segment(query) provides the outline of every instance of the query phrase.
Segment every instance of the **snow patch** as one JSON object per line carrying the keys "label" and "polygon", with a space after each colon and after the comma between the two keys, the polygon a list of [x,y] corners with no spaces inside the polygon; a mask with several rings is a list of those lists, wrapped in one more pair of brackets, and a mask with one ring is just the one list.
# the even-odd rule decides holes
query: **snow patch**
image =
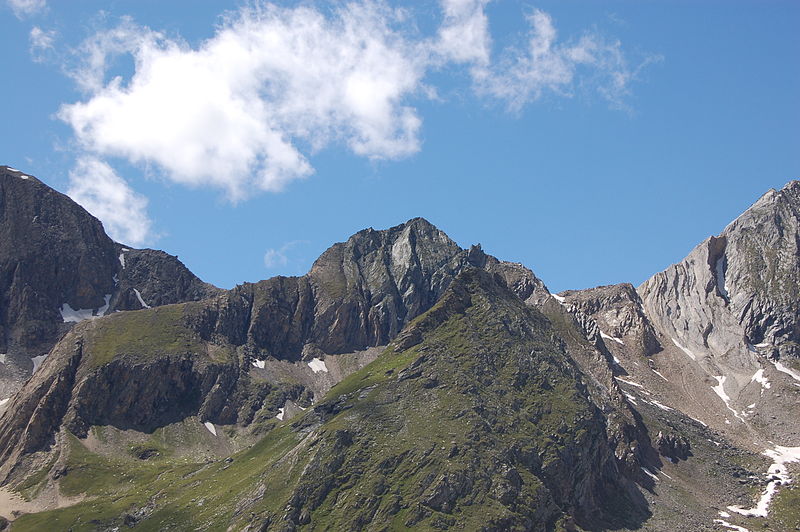
{"label": "snow patch", "polygon": [[620,377],[613,377],[620,382],[637,387],[644,389],[642,388],[644,388],[641,384],[635,383],[636,382],[626,380]]}
{"label": "snow patch", "polygon": [[756,403],[753,403],[753,404],[746,406],[748,407],[746,408],[751,410],[755,408],[756,407]]}
{"label": "snow patch", "polygon": [[557,300],[560,304],[564,305],[565,303],[565,298],[556,294],[551,294],[553,298]]}
{"label": "snow patch", "polygon": [[[749,529],[736,525],[730,523],[721,519],[714,519],[713,522],[727,528],[734,530],[738,532],[750,532]],[[721,514],[725,512],[720,512]]]}
{"label": "snow patch", "polygon": [[92,309],[74,309],[67,303],[62,304],[60,311],[64,323],[73,322],[77,323],[84,320],[104,316],[108,309],[110,304],[111,293],[104,296],[105,304],[96,310]]}
{"label": "snow patch", "polygon": [[695,355],[692,351],[685,347],[680,344],[676,339],[672,338],[673,343],[679,348],[688,356],[693,360],[697,360]]}
{"label": "snow patch", "polygon": [[789,375],[795,380],[800,381],[800,373],[797,372],[787,367],[780,362],[774,362],[775,367],[780,371]]}
{"label": "snow patch", "polygon": [[30,178],[30,176],[23,174],[21,174],[20,177],[21,179],[26,180]]}
{"label": "snow patch", "polygon": [[730,406],[730,398],[724,390],[724,383],[728,377],[724,376],[714,376],[712,377],[718,381],[718,386],[713,386],[712,389],[724,402],[726,406],[734,415],[738,419],[744,423],[744,419]]}
{"label": "snow patch", "polygon": [[276,416],[277,419],[281,421],[284,419],[285,412],[285,408],[280,408],[278,413]]}
{"label": "snow patch", "polygon": [[672,408],[662,404],[655,400],[651,400],[651,403],[661,409],[666,411],[670,411],[673,410]]}
{"label": "snow patch", "polygon": [[664,380],[664,381],[669,382],[668,379],[659,372],[658,371],[653,369],[652,371]]}
{"label": "snow patch", "polygon": [[217,436],[217,433],[215,428],[213,424],[212,423],[208,421],[203,423],[206,429],[210,432],[215,436]]}
{"label": "snow patch", "polygon": [[767,475],[769,482],[755,507],[748,509],[744,509],[738,506],[728,506],[727,509],[745,516],[752,517],[767,517],[771,501],[778,489],[778,486],[788,484],[792,481],[788,469],[785,464],[800,461],[800,447],[789,447],[777,446],[773,449],[768,449],[761,453],[773,459],[773,464],[768,468]]}
{"label": "snow patch", "polygon": [[629,401],[635,405],[637,405],[638,404],[635,397],[633,395],[623,391],[623,393]]}
{"label": "snow patch", "polygon": [[621,345],[625,345],[622,339],[605,334],[603,331],[600,331],[600,334],[603,339],[606,339],[611,340]]}
{"label": "snow patch", "polygon": [[695,421],[705,427],[707,427],[707,425],[703,422],[698,419],[697,419],[693,417],[689,416],[690,418],[691,419]]}
{"label": "snow patch", "polygon": [[35,373],[44,360],[47,358],[47,354],[46,354],[34,357],[31,358],[31,359],[33,363],[33,368],[32,373]]}
{"label": "snow patch", "polygon": [[650,477],[655,481],[657,481],[659,480],[658,476],[654,474],[644,467],[641,467],[642,471]]}
{"label": "snow patch", "polygon": [[21,173],[20,170],[14,168],[8,167],[7,168],[10,172]]}
{"label": "snow patch", "polygon": [[723,511],[719,511],[718,514],[721,517],[725,518],[729,518],[731,517],[729,513]]}
{"label": "snow patch", "polygon": [[311,368],[314,373],[323,372],[328,372],[328,369],[324,361],[318,358],[314,358],[306,364]]}
{"label": "snow patch", "polygon": [[118,258],[118,259],[121,265],[122,269],[125,269],[125,264],[124,251],[122,254],[121,252]]}
{"label": "snow patch", "polygon": [[146,304],[143,299],[140,293],[137,289],[133,288],[133,290],[138,300],[142,306],[144,308],[148,309],[152,308],[152,307]]}
{"label": "snow patch", "polygon": [[762,387],[761,394],[762,395],[764,394],[764,390],[770,388],[771,384],[768,380],[764,375],[764,369],[762,368],[757,371],[751,378],[751,382],[755,381],[756,382],[760,383]]}
{"label": "snow patch", "polygon": [[256,360],[251,362],[254,367],[256,367],[264,370],[266,361],[264,360]]}
{"label": "snow patch", "polygon": [[2,406],[7,403],[10,399],[11,398],[5,398],[0,400],[0,406]]}
{"label": "snow patch", "polygon": [[5,364],[6,362],[6,354],[0,354],[0,363]]}

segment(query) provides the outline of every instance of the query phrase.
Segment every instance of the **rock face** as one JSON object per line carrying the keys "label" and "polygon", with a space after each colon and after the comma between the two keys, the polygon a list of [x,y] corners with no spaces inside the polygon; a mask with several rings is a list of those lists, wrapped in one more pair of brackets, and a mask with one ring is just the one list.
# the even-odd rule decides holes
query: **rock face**
{"label": "rock face", "polygon": [[158,251],[129,249],[111,240],[105,233],[101,223],[69,198],[55,191],[34,177],[0,165],[0,350],[5,356],[0,368],[0,397],[8,397],[30,374],[33,366],[30,359],[47,353],[70,326],[81,319],[120,310],[128,310],[157,305],[200,299],[215,294],[218,290],[195,277],[177,258]]}
{"label": "rock face", "polygon": [[749,349],[774,358],[799,356],[798,343],[800,336],[800,261],[800,181],[793,181],[779,191],[770,190],[717,237],[711,237],[694,249],[686,259],[649,279],[638,290],[648,314],[656,324],[690,350],[709,351],[718,356],[732,355],[737,351],[742,358]]}

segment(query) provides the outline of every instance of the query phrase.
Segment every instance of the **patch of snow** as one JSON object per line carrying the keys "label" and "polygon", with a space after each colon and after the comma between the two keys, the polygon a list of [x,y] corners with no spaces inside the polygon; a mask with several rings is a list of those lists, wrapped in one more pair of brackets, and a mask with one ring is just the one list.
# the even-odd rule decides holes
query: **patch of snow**
{"label": "patch of snow", "polygon": [[[721,519],[714,519],[713,522],[722,526],[726,528],[734,530],[738,532],[750,532],[749,529],[736,525],[730,523]],[[720,512],[720,514],[722,513],[724,512]]]}
{"label": "patch of snow", "polygon": [[769,342],[761,342],[763,343],[755,344],[754,347],[759,348],[763,348],[767,347],[771,345]]}
{"label": "patch of snow", "polygon": [[[738,419],[744,423],[744,419],[730,406],[730,398],[724,390],[724,383],[728,377],[724,376],[714,376],[712,377],[718,381],[718,386],[713,386],[712,389],[724,402],[726,406],[734,415]],[[727,424],[729,424],[728,420],[726,420]]]}
{"label": "patch of snow", "polygon": [[707,427],[707,425],[703,422],[698,419],[697,419],[693,417],[689,416],[690,418],[691,419],[695,421],[705,427]]}
{"label": "patch of snow", "polygon": [[720,443],[710,439],[706,440],[708,441],[716,445],[716,446],[720,446],[721,445]]}
{"label": "patch of snow", "polygon": [[76,310],[71,307],[68,303],[64,303],[60,311],[62,316],[63,322],[74,322],[76,323],[93,317],[94,309],[80,309]]}
{"label": "patch of snow", "polygon": [[697,360],[695,355],[692,351],[685,347],[680,344],[676,339],[672,338],[673,343],[679,348],[693,360]]}
{"label": "patch of snow", "polygon": [[20,177],[21,179],[26,180],[30,178],[30,176],[23,174],[21,174]]}
{"label": "patch of snow", "polygon": [[251,362],[254,367],[256,367],[264,370],[266,361],[264,360],[256,360]]}
{"label": "patch of snow", "polygon": [[760,383],[762,388],[761,395],[763,395],[765,390],[770,388],[771,384],[768,380],[764,375],[764,369],[762,368],[757,371],[751,378],[751,382],[755,381],[756,382]]}
{"label": "patch of snow", "polygon": [[774,364],[776,368],[780,371],[789,375],[796,380],[800,382],[800,373],[797,372],[787,367],[780,362],[775,361]]}
{"label": "patch of snow", "polygon": [[318,358],[314,358],[306,364],[311,368],[314,373],[323,372],[328,372],[327,366],[324,361]]}
{"label": "patch of snow", "polygon": [[731,517],[729,513],[723,511],[719,511],[718,514],[721,517],[725,518],[729,518]]}
{"label": "patch of snow", "polygon": [[14,168],[8,167],[7,168],[8,170],[12,172],[21,173],[20,170]]}
{"label": "patch of snow", "polygon": [[602,338],[606,339],[611,340],[621,345],[625,345],[622,339],[605,334],[603,331],[599,331]]}
{"label": "patch of snow", "polygon": [[133,288],[133,290],[138,300],[142,306],[144,308],[148,309],[152,308],[152,307],[146,304],[143,299],[140,293],[137,289]]}
{"label": "patch of snow", "polygon": [[34,367],[33,368],[32,373],[35,373],[39,367],[46,358],[47,354],[38,356],[31,358]]}
{"label": "patch of snow", "polygon": [[[659,471],[660,474],[670,479],[670,480],[674,480],[673,477],[672,477],[665,472],[663,471]],[[671,463],[677,463],[677,461],[673,461],[672,459],[669,460],[673,462]]]}
{"label": "patch of snow", "polygon": [[670,411],[673,410],[672,408],[662,404],[659,402],[655,400],[651,400],[651,403],[658,407],[659,408],[666,411]]}
{"label": "patch of snow", "polygon": [[2,406],[10,400],[10,398],[3,398],[5,399],[0,399],[0,406]]}
{"label": "patch of snow", "polygon": [[118,276],[115,273],[112,277],[112,281],[113,280],[115,285],[117,285],[119,282]]}
{"label": "patch of snow", "polygon": [[119,255],[118,259],[120,263],[122,268],[125,269],[125,263],[124,252],[123,252]]}
{"label": "patch of snow", "polygon": [[635,405],[637,405],[638,404],[635,397],[633,395],[623,391],[623,393],[629,401]]}
{"label": "patch of snow", "polygon": [[650,477],[655,481],[657,481],[659,480],[658,476],[654,474],[644,467],[641,467],[642,471]]}
{"label": "patch of snow", "polygon": [[104,295],[105,304],[95,311],[94,309],[81,309],[75,310],[67,303],[63,304],[60,310],[63,322],[74,322],[76,323],[87,319],[91,319],[105,315],[109,307],[110,303],[111,294]]}
{"label": "patch of snow", "polygon": [[725,255],[721,255],[718,259],[715,266],[716,271],[716,275],[717,287],[719,292],[727,302],[729,298],[728,288],[725,276]]}
{"label": "patch of snow", "polygon": [[669,382],[668,379],[659,372],[658,371],[653,369],[652,371],[664,380],[664,381]]}
{"label": "patch of snow", "polygon": [[285,408],[280,408],[278,413],[276,416],[277,419],[281,421],[284,419],[285,412]]}
{"label": "patch of snow", "polygon": [[744,509],[738,506],[728,506],[727,509],[745,516],[752,517],[767,517],[771,501],[778,489],[778,486],[788,484],[792,481],[787,468],[785,464],[800,461],[800,447],[789,447],[777,446],[773,449],[768,449],[761,453],[773,459],[773,463],[768,469],[766,478],[770,479],[756,506],[750,509]]}
{"label": "patch of snow", "polygon": [[0,363],[5,364],[6,362],[6,354],[0,354]]}
{"label": "patch of snow", "polygon": [[626,380],[620,377],[614,377],[617,381],[630,385],[644,389],[642,388],[644,388],[641,384],[635,383],[636,382]]}
{"label": "patch of snow", "polygon": [[617,357],[612,355],[613,361],[616,364],[620,366],[621,366],[621,362]]}
{"label": "patch of snow", "polygon": [[208,421],[203,423],[206,429],[210,432],[215,436],[217,436],[217,433],[215,428],[213,424],[212,423]]}
{"label": "patch of snow", "polygon": [[756,407],[756,403],[754,403],[752,404],[747,406],[747,409],[751,409],[751,410],[755,408]]}
{"label": "patch of snow", "polygon": [[561,304],[564,305],[565,303],[565,298],[556,294],[551,294],[553,298]]}

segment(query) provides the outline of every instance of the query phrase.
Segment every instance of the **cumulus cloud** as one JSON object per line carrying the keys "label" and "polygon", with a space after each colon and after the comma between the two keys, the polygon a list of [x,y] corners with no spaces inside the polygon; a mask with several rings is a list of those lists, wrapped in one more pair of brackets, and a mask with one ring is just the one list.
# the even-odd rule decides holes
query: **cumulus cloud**
{"label": "cumulus cloud", "polygon": [[42,11],[46,8],[46,0],[7,0],[7,3],[17,17],[21,19],[27,16],[33,15]]}
{"label": "cumulus cloud", "polygon": [[56,33],[54,30],[44,30],[37,26],[34,26],[29,33],[30,51],[32,57],[35,62],[39,62],[44,61],[46,54],[53,50]]}
{"label": "cumulus cloud", "polygon": [[485,67],[490,62],[491,42],[488,25],[488,19],[484,10],[489,0],[442,0],[441,5],[444,16],[442,24],[438,32],[438,41],[436,45],[436,50],[444,59],[458,63],[474,63],[478,66]]}
{"label": "cumulus cloud", "polygon": [[70,183],[67,193],[70,197],[103,222],[105,229],[114,240],[135,246],[139,246],[151,239],[151,222],[147,214],[147,199],[133,190],[107,163],[90,156],[84,156],[79,159],[76,165],[70,172]]}
{"label": "cumulus cloud", "polygon": [[[635,74],[629,70],[619,42],[608,42],[591,32],[574,41],[560,42],[551,17],[540,10],[530,12],[526,48],[494,51],[485,9],[489,0],[441,0],[441,23],[430,36],[420,35],[409,13],[372,0],[365,0],[323,10],[307,6],[287,8],[257,1],[223,19],[214,36],[195,46],[124,19],[116,27],[94,34],[80,48],[81,63],[70,73],[86,94],[84,100],[62,106],[57,116],[72,127],[81,150],[97,158],[120,157],[156,170],[167,178],[184,185],[220,188],[235,202],[258,190],[279,191],[289,183],[314,173],[308,157],[329,145],[344,146],[354,154],[371,159],[399,159],[420,150],[421,119],[413,101],[436,92],[425,80],[427,73],[451,64],[467,68],[479,96],[504,102],[515,111],[549,93],[570,97],[577,86],[591,87],[614,104],[622,101]],[[133,69],[127,73],[112,75],[121,56],[133,58]]]}
{"label": "cumulus cloud", "polygon": [[[424,50],[391,28],[399,15],[380,5],[368,3],[343,6],[328,17],[311,8],[280,8],[269,4],[241,11],[239,16],[225,23],[215,35],[195,49],[128,21],[107,33],[98,34],[84,44],[85,64],[73,74],[90,95],[87,101],[62,106],[58,116],[72,126],[83,148],[96,154],[122,156],[134,162],[157,163],[171,180],[190,185],[210,185],[224,189],[232,200],[241,199],[252,188],[276,191],[292,180],[308,176],[313,170],[298,146],[314,150],[335,142],[342,143],[355,153],[372,159],[392,159],[406,156],[419,150],[420,117],[404,100],[419,89],[425,66]],[[135,60],[135,71],[128,81],[118,77],[103,82],[111,56],[129,52]]]}
{"label": "cumulus cloud", "polygon": [[581,84],[595,90],[615,106],[620,107],[629,90],[629,85],[634,75],[628,66],[619,41],[608,42],[596,33],[586,33],[574,43],[558,43],[556,29],[550,16],[541,10],[534,10],[527,18],[529,30],[526,49],[510,49],[505,51],[498,65],[483,71],[476,81],[480,91],[505,101],[512,110],[518,110],[527,104],[537,100],[547,92],[562,96],[571,96],[576,85],[576,78],[582,70]]}

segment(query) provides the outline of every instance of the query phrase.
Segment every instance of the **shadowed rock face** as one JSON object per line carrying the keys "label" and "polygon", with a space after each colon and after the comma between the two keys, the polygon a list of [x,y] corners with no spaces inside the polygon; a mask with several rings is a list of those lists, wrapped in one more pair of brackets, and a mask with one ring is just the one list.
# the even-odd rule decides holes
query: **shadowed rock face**
{"label": "shadowed rock face", "polygon": [[797,246],[800,241],[800,182],[794,180],[779,191],[771,190],[733,222],[717,237],[711,237],[693,250],[686,259],[649,279],[638,289],[646,311],[657,326],[688,348],[720,356],[727,355],[745,359],[748,348],[773,358],[799,356],[800,326],[800,253]]}
{"label": "shadowed rock face", "polygon": [[201,299],[217,293],[217,289],[199,280],[177,258],[160,251],[130,249],[111,240],[105,233],[101,223],[68,197],[55,191],[34,177],[0,166],[0,353],[7,354],[6,363],[0,366],[0,397],[7,397],[32,372],[30,358],[45,354],[74,322],[66,322],[62,310],[86,310],[82,316],[143,308],[140,298],[149,306]]}

